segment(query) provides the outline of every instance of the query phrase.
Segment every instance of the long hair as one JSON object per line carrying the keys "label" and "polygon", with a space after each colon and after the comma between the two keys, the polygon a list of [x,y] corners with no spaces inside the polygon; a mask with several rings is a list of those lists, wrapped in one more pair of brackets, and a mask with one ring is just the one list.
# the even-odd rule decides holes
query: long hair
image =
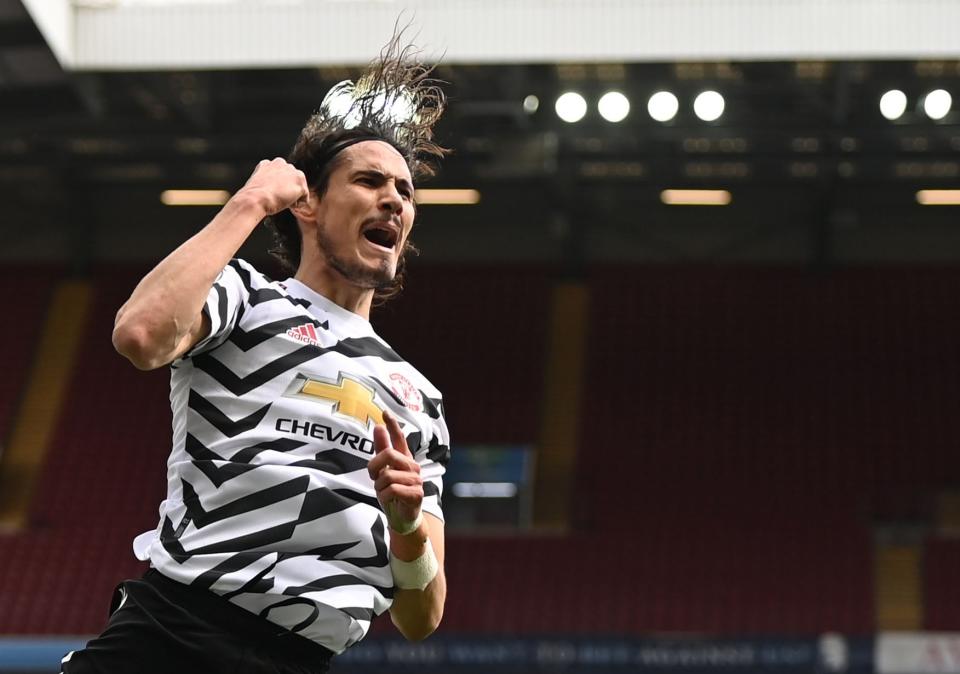
{"label": "long hair", "polygon": [[[288,157],[289,162],[304,172],[309,187],[320,197],[326,192],[330,176],[340,163],[342,150],[357,142],[376,139],[389,143],[403,156],[414,180],[433,175],[437,164],[447,151],[433,141],[433,128],[445,109],[445,96],[437,81],[430,78],[432,68],[419,62],[417,49],[410,45],[402,46],[403,30],[395,30],[393,38],[355,82],[340,82],[329,91],[317,111],[308,119]],[[302,236],[296,219],[288,209],[266,219],[274,234],[274,245],[270,251],[287,273],[294,273],[300,264],[302,248]],[[377,305],[397,295],[402,290],[406,253],[417,253],[409,237],[399,255],[396,275],[390,284],[376,290],[374,300]]]}

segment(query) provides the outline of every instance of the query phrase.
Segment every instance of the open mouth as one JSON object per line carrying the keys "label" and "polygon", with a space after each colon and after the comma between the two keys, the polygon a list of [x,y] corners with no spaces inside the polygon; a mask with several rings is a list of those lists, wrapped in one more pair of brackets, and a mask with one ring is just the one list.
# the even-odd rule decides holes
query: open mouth
{"label": "open mouth", "polygon": [[377,223],[366,228],[362,233],[365,238],[373,244],[386,249],[392,249],[396,246],[399,236],[399,231],[395,228],[386,223]]}

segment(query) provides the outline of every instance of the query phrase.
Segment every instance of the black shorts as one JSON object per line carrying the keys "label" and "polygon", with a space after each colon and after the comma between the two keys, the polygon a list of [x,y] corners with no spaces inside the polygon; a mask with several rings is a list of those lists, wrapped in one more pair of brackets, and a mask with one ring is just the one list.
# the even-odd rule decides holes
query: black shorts
{"label": "black shorts", "polygon": [[105,631],[82,649],[71,654],[63,662],[62,674],[319,674],[328,671],[332,652],[310,640],[283,629],[208,591],[195,589],[170,580],[151,568],[141,580],[126,581],[117,588],[111,615]]}

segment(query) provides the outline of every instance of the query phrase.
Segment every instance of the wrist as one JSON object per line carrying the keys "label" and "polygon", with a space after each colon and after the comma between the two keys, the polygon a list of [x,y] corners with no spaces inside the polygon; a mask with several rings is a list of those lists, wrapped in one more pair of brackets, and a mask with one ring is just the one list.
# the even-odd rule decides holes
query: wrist
{"label": "wrist", "polygon": [[228,205],[244,213],[256,218],[257,222],[261,221],[270,214],[263,196],[248,190],[241,189],[229,200]]}
{"label": "wrist", "polygon": [[428,539],[422,554],[409,562],[391,554],[390,563],[391,573],[393,577],[395,586],[399,589],[410,589],[422,591],[432,582],[439,572],[439,562]]}
{"label": "wrist", "polygon": [[387,516],[388,525],[393,535],[406,536],[411,534],[420,529],[423,522],[423,516],[422,511],[418,513],[414,520],[404,520],[396,513],[394,507],[388,507],[386,512]]}

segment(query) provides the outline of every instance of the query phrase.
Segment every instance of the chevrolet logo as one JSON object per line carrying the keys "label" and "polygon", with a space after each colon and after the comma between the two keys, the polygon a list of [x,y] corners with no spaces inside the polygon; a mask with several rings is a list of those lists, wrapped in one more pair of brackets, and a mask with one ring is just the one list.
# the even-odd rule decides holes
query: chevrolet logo
{"label": "chevrolet logo", "polygon": [[372,420],[376,424],[384,424],[382,409],[374,403],[375,393],[372,388],[340,372],[336,384],[315,379],[298,377],[288,395],[303,396],[334,402],[333,412],[356,420],[366,428]]}

